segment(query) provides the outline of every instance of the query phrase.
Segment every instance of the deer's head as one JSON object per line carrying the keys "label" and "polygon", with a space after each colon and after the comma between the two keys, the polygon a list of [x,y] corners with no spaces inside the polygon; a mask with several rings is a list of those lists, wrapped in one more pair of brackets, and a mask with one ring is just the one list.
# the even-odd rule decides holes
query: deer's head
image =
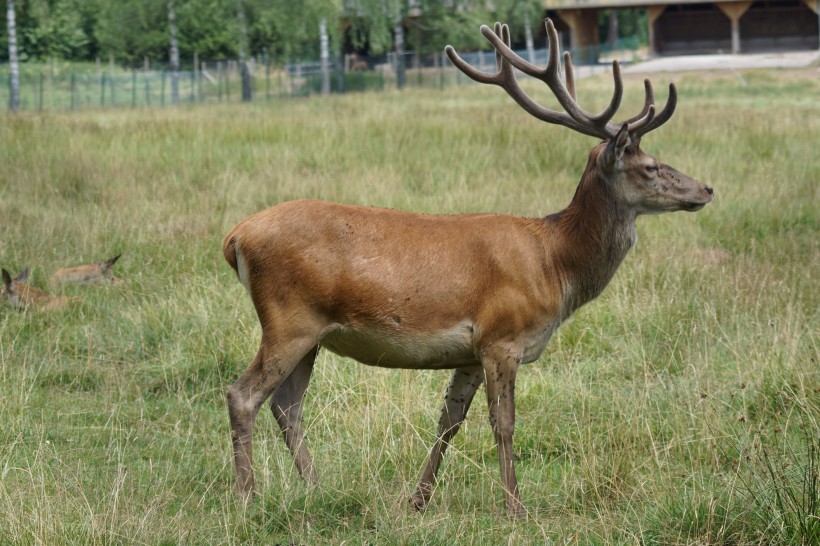
{"label": "deer's head", "polygon": [[29,289],[24,283],[27,279],[29,275],[29,268],[25,267],[19,275],[12,279],[11,275],[6,269],[2,269],[3,286],[2,295],[2,299],[6,300],[11,305],[18,308],[26,307],[25,296]]}
{"label": "deer's head", "polygon": [[[604,140],[592,150],[581,184],[594,181],[603,185],[619,204],[631,208],[637,214],[656,213],[680,210],[698,210],[711,201],[714,193],[712,188],[664,164],[640,149],[641,136],[659,127],[672,117],[677,103],[677,94],[674,84],[670,84],[667,102],[661,111],[656,111],[652,84],[647,78],[644,82],[646,99],[640,113],[620,123],[611,122],[619,107],[623,93],[623,84],[618,61],[613,61],[614,92],[608,106],[598,114],[587,112],[577,104],[573,68],[569,53],[564,53],[564,78],[560,71],[560,50],[557,33],[552,22],[547,18],[546,27],[549,44],[549,57],[547,66],[543,69],[528,62],[511,50],[509,27],[496,22],[494,29],[483,25],[480,30],[495,49],[497,69],[496,73],[485,73],[471,66],[459,56],[450,45],[445,50],[451,61],[465,74],[477,82],[501,86],[526,112],[543,121],[564,126],[581,133]],[[522,90],[516,79],[514,68],[545,83],[555,96],[564,111],[551,110],[537,103]]]}
{"label": "deer's head", "polygon": [[[608,185],[617,196],[618,201],[632,209],[638,214],[650,214],[682,210],[691,211],[699,210],[712,200],[714,192],[711,187],[696,180],[642,151],[640,147],[640,139],[630,135],[628,125],[624,124],[616,135],[592,150],[588,169],[595,168],[600,182]],[[593,159],[596,165],[592,168]]]}

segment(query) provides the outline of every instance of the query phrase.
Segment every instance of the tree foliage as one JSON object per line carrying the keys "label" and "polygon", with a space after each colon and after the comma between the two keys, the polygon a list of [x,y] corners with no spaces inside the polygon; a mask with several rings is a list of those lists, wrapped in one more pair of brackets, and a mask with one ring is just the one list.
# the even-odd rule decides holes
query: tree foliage
{"label": "tree foliage", "polygon": [[[402,18],[408,48],[420,53],[440,52],[448,42],[464,49],[489,47],[478,31],[479,26],[498,20],[509,22],[514,41],[522,41],[527,24],[537,33],[544,13],[540,0],[456,0],[447,2],[440,0],[241,0],[176,0],[175,6],[180,57],[183,65],[190,64],[196,53],[201,59],[220,60],[238,58],[242,34],[237,15],[238,5],[243,9],[249,52],[255,55],[266,53],[278,59],[316,59],[319,54],[319,21],[328,20],[332,54],[355,51],[379,54],[393,50],[397,18]],[[72,60],[92,60],[112,56],[118,63],[138,65],[146,58],[153,63],[167,63],[169,56],[169,33],[166,0],[16,0],[18,45],[21,60],[43,60],[53,58]],[[7,35],[5,26],[0,31],[0,59],[7,60]],[[635,30],[636,16],[623,16],[621,24],[624,31]]]}

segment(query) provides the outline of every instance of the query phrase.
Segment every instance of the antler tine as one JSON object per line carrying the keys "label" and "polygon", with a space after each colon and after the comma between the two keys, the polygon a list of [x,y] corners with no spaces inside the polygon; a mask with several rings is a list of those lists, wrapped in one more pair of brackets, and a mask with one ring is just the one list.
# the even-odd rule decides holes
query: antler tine
{"label": "antler tine", "polygon": [[[495,22],[494,27],[494,35],[501,36],[505,43],[509,43],[509,38],[505,39],[504,34],[506,25],[503,25],[499,22]],[[496,48],[495,53],[497,70],[501,71],[503,67],[504,59]],[[507,29],[507,35],[510,33]]]}
{"label": "antler tine", "polygon": [[[447,45],[445,48],[445,52],[453,64],[466,75],[475,81],[487,84],[497,85],[505,89],[509,86],[510,77],[514,80],[514,76],[508,65],[500,54],[496,48],[496,60],[497,72],[493,73],[484,72],[473,67],[458,55],[453,46]],[[491,34],[496,37],[500,37],[508,43],[510,42],[509,31],[506,25],[496,22],[494,26],[494,31],[489,29],[486,25],[481,25],[481,32]]]}
{"label": "antler tine", "polygon": [[[514,53],[510,47],[509,40],[509,32],[508,25],[496,23],[496,30],[500,24],[503,33],[494,32],[485,25],[480,26],[480,31],[496,50],[497,55],[501,57],[516,68],[529,75],[541,79],[549,68],[543,70],[537,66],[530,63]],[[507,40],[505,41],[502,36],[505,28],[507,35]]]}
{"label": "antler tine", "polygon": [[[476,82],[496,85],[502,88],[526,111],[538,119],[549,123],[562,125],[587,135],[592,136],[606,138],[597,128],[581,124],[566,113],[552,110],[539,105],[522,90],[518,84],[508,58],[501,52],[502,48],[511,51],[509,47],[510,41],[509,29],[507,25],[496,23],[494,31],[483,24],[480,30],[496,49],[497,67],[497,72],[492,74],[480,71],[462,59],[451,45],[445,46],[445,52],[453,64],[466,75]],[[538,67],[521,60],[534,70],[539,71]]]}
{"label": "antler tine", "polygon": [[654,104],[654,97],[653,88],[650,79],[644,79],[645,95],[645,100],[644,105],[640,113],[635,116],[624,121],[623,123],[632,124],[642,119],[648,113],[650,106]]}
{"label": "antler tine", "polygon": [[[674,113],[677,102],[677,91],[674,83],[669,83],[669,93],[667,101],[663,109],[654,116],[654,119],[649,119],[646,123],[636,127],[634,129],[630,128],[630,132],[635,138],[639,138],[643,135],[659,127],[668,121]],[[653,106],[650,111],[655,107]]]}
{"label": "antler tine", "polygon": [[[581,108],[577,102],[573,65],[568,51],[564,55],[564,79],[560,72],[560,47],[557,32],[551,20],[547,18],[546,27],[549,44],[548,66],[541,68],[528,62],[512,51],[509,26],[497,22],[492,30],[484,24],[479,30],[495,49],[497,70],[494,74],[480,71],[462,59],[451,45],[445,46],[445,51],[453,64],[469,77],[477,82],[495,85],[503,88],[525,111],[545,122],[562,125],[584,134],[607,139],[614,137],[622,126],[611,121],[620,105],[623,94],[623,82],[618,61],[613,61],[612,66],[614,89],[609,105],[597,115],[592,115]],[[625,122],[631,135],[637,139],[660,126],[670,119],[676,107],[677,95],[674,84],[669,85],[669,96],[663,109],[656,114],[653,89],[650,81],[645,79],[645,103],[640,113]],[[552,110],[539,105],[520,88],[513,71],[513,67],[547,84],[564,110],[563,112]]]}
{"label": "antler tine", "polygon": [[623,86],[617,61],[613,63],[613,73],[615,84],[615,89],[609,105],[599,114],[593,115],[581,109],[574,98],[574,78],[570,62],[568,75],[572,82],[573,91],[571,92],[562,80],[560,72],[560,47],[557,33],[551,20],[547,18],[546,25],[549,42],[549,54],[547,67],[542,69],[528,62],[516,54],[494,34],[487,27],[482,27],[482,32],[498,52],[503,56],[504,60],[523,72],[546,83],[568,115],[579,125],[587,128],[583,133],[607,139],[617,134],[618,127],[609,123],[620,105],[623,92]]}
{"label": "antler tine", "polygon": [[[618,127],[610,126],[609,122],[618,110],[623,94],[623,84],[618,63],[613,60],[613,69],[614,89],[612,99],[607,107],[597,115],[592,115],[579,107],[576,97],[573,66],[569,52],[564,52],[566,83],[562,85],[558,67],[558,60],[560,53],[560,44],[557,31],[549,17],[545,22],[549,45],[549,57],[548,66],[546,71],[551,77],[552,82],[544,80],[556,96],[560,103],[570,115],[580,123],[589,123],[599,129],[605,138],[617,135]],[[564,102],[564,91],[571,100]]]}
{"label": "antler tine", "polygon": [[652,122],[655,116],[656,108],[654,102],[654,97],[652,85],[649,79],[644,79],[645,93],[645,98],[644,105],[640,113],[622,123],[628,125],[628,130],[636,140],[640,139],[641,132],[648,124]]}
{"label": "antler tine", "polygon": [[[619,108],[623,95],[623,82],[620,70],[620,66],[617,60],[613,60],[612,65],[612,70],[614,85],[613,95],[609,105],[597,116],[593,118],[593,121],[607,123],[612,119]],[[618,133],[617,132],[610,134],[613,136]]]}
{"label": "antler tine", "polygon": [[499,78],[500,74],[500,71],[493,74],[480,71],[472,66],[460,57],[451,45],[447,45],[445,48],[445,52],[452,63],[466,75],[475,81],[487,84],[501,85]]}
{"label": "antler tine", "polygon": [[569,52],[564,52],[565,81],[566,86],[569,93],[572,99],[577,102],[574,77],[573,67],[571,59],[571,56]]}

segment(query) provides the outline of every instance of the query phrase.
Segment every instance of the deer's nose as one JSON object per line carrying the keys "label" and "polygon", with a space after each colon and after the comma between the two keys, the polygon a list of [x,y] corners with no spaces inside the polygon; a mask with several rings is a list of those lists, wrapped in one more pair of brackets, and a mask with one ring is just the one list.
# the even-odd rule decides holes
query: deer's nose
{"label": "deer's nose", "polygon": [[712,187],[708,185],[706,185],[704,189],[711,197],[714,193],[714,191]]}

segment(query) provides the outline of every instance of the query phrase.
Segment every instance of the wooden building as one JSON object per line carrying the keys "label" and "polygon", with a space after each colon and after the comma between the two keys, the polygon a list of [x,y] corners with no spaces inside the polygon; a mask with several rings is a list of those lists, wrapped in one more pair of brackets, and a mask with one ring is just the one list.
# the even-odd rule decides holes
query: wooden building
{"label": "wooden building", "polygon": [[569,33],[571,48],[582,48],[598,45],[598,11],[608,9],[645,7],[648,11],[649,38],[651,54],[660,55],[730,52],[735,53],[792,49],[820,49],[820,0],[726,0],[717,2],[691,0],[544,0],[544,6],[548,13],[557,16],[559,29]]}

